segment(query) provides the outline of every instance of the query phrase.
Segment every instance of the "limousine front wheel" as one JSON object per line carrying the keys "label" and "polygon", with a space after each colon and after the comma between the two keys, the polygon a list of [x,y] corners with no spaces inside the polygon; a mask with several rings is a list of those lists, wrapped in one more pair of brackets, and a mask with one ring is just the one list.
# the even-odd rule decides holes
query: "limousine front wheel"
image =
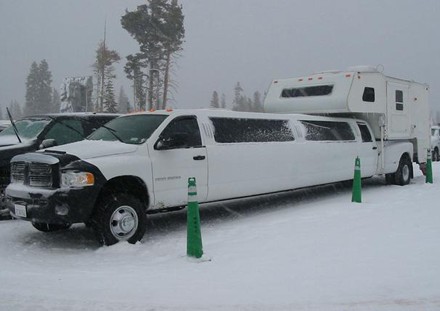
{"label": "limousine front wheel", "polygon": [[412,167],[412,163],[410,159],[407,155],[405,155],[401,157],[398,168],[395,174],[394,173],[395,180],[395,184],[403,186],[409,184],[410,182],[411,177],[412,173],[411,174]]}
{"label": "limousine front wheel", "polygon": [[139,200],[132,196],[127,194],[110,194],[99,203],[92,221],[92,226],[100,243],[106,245],[112,245],[122,241],[127,241],[133,244],[142,239],[143,236],[146,230],[146,216],[143,205]]}

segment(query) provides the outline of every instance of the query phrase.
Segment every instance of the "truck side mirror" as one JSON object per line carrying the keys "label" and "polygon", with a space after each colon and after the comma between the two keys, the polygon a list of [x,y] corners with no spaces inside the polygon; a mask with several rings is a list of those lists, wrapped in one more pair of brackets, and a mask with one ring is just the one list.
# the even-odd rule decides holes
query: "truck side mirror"
{"label": "truck side mirror", "polygon": [[175,133],[167,137],[161,137],[155,144],[154,148],[157,150],[166,150],[179,148],[183,148],[187,146],[187,144],[189,136],[187,133]]}
{"label": "truck side mirror", "polygon": [[39,149],[43,149],[48,148],[55,146],[57,146],[57,143],[55,139],[46,139],[42,141],[39,147]]}

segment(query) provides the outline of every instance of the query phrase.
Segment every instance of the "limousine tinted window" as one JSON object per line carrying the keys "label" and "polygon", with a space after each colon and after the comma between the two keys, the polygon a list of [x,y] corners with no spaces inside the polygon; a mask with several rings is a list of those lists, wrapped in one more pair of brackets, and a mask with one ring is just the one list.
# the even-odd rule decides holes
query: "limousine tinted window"
{"label": "limousine tinted window", "polygon": [[256,119],[228,118],[220,118],[215,117],[210,118],[215,128],[214,138],[217,143],[231,143],[254,142],[274,142],[293,141],[294,137],[290,128],[288,120],[278,120]]}
{"label": "limousine tinted window", "polygon": [[303,97],[312,96],[322,96],[331,94],[333,89],[333,85],[320,85],[318,86],[311,86],[307,87],[295,88],[283,89],[281,95],[282,98]]}
{"label": "limousine tinted window", "polygon": [[304,126],[306,130],[306,134],[305,139],[311,141],[346,141],[355,140],[354,134],[349,124],[345,122],[323,121],[300,121]]}

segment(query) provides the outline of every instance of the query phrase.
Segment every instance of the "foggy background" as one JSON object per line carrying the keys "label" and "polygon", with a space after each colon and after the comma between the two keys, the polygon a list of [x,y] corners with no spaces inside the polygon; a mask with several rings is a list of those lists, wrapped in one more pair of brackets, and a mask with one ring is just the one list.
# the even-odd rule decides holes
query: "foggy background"
{"label": "foggy background", "polygon": [[[174,70],[174,79],[178,84],[171,105],[176,108],[208,107],[213,91],[226,94],[226,101],[230,109],[235,83],[240,82],[246,95],[251,96],[256,90],[264,94],[272,79],[300,76],[323,70],[343,69],[355,65],[383,65],[386,75],[430,84],[430,103],[435,112],[440,109],[438,102],[440,94],[439,68],[440,45],[439,41],[440,11],[440,0],[333,0],[300,1],[290,0],[179,0],[185,16],[185,41],[182,54]],[[145,2],[132,0],[0,0],[0,105],[3,110],[12,100],[16,100],[24,107],[25,83],[32,62],[46,59],[53,76],[52,86],[58,90],[64,77],[93,75],[91,66],[94,62],[98,45],[103,38],[105,22],[107,26],[107,47],[119,53],[122,59],[116,66],[115,94],[117,98],[121,84],[132,102],[132,90],[123,70],[128,55],[138,51],[138,45],[121,26],[120,19],[126,9],[132,11]]]}

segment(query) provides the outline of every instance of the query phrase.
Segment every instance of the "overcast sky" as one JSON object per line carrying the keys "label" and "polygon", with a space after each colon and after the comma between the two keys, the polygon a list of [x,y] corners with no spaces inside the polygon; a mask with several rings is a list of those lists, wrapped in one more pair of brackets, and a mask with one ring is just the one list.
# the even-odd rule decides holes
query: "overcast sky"
{"label": "overcast sky", "polygon": [[[207,107],[214,90],[225,94],[229,105],[232,100],[233,88],[237,81],[241,82],[247,96],[251,96],[256,89],[263,94],[272,79],[300,76],[319,71],[345,68],[355,65],[384,65],[384,74],[430,84],[431,91],[430,102],[435,109],[439,109],[440,89],[440,0],[264,0],[180,0],[184,10],[186,32],[184,50],[176,68],[174,79],[179,83],[173,106],[180,108]],[[53,76],[53,87],[59,89],[64,77],[91,75],[96,49],[103,36],[104,23],[107,22],[107,45],[120,53],[122,59],[117,68],[116,94],[122,85],[131,98],[130,84],[122,70],[127,55],[137,52],[138,45],[121,26],[120,19],[126,9],[131,11],[146,1],[122,0],[0,0],[0,104],[4,107],[14,100],[24,103],[26,78],[32,62],[46,59]]]}

